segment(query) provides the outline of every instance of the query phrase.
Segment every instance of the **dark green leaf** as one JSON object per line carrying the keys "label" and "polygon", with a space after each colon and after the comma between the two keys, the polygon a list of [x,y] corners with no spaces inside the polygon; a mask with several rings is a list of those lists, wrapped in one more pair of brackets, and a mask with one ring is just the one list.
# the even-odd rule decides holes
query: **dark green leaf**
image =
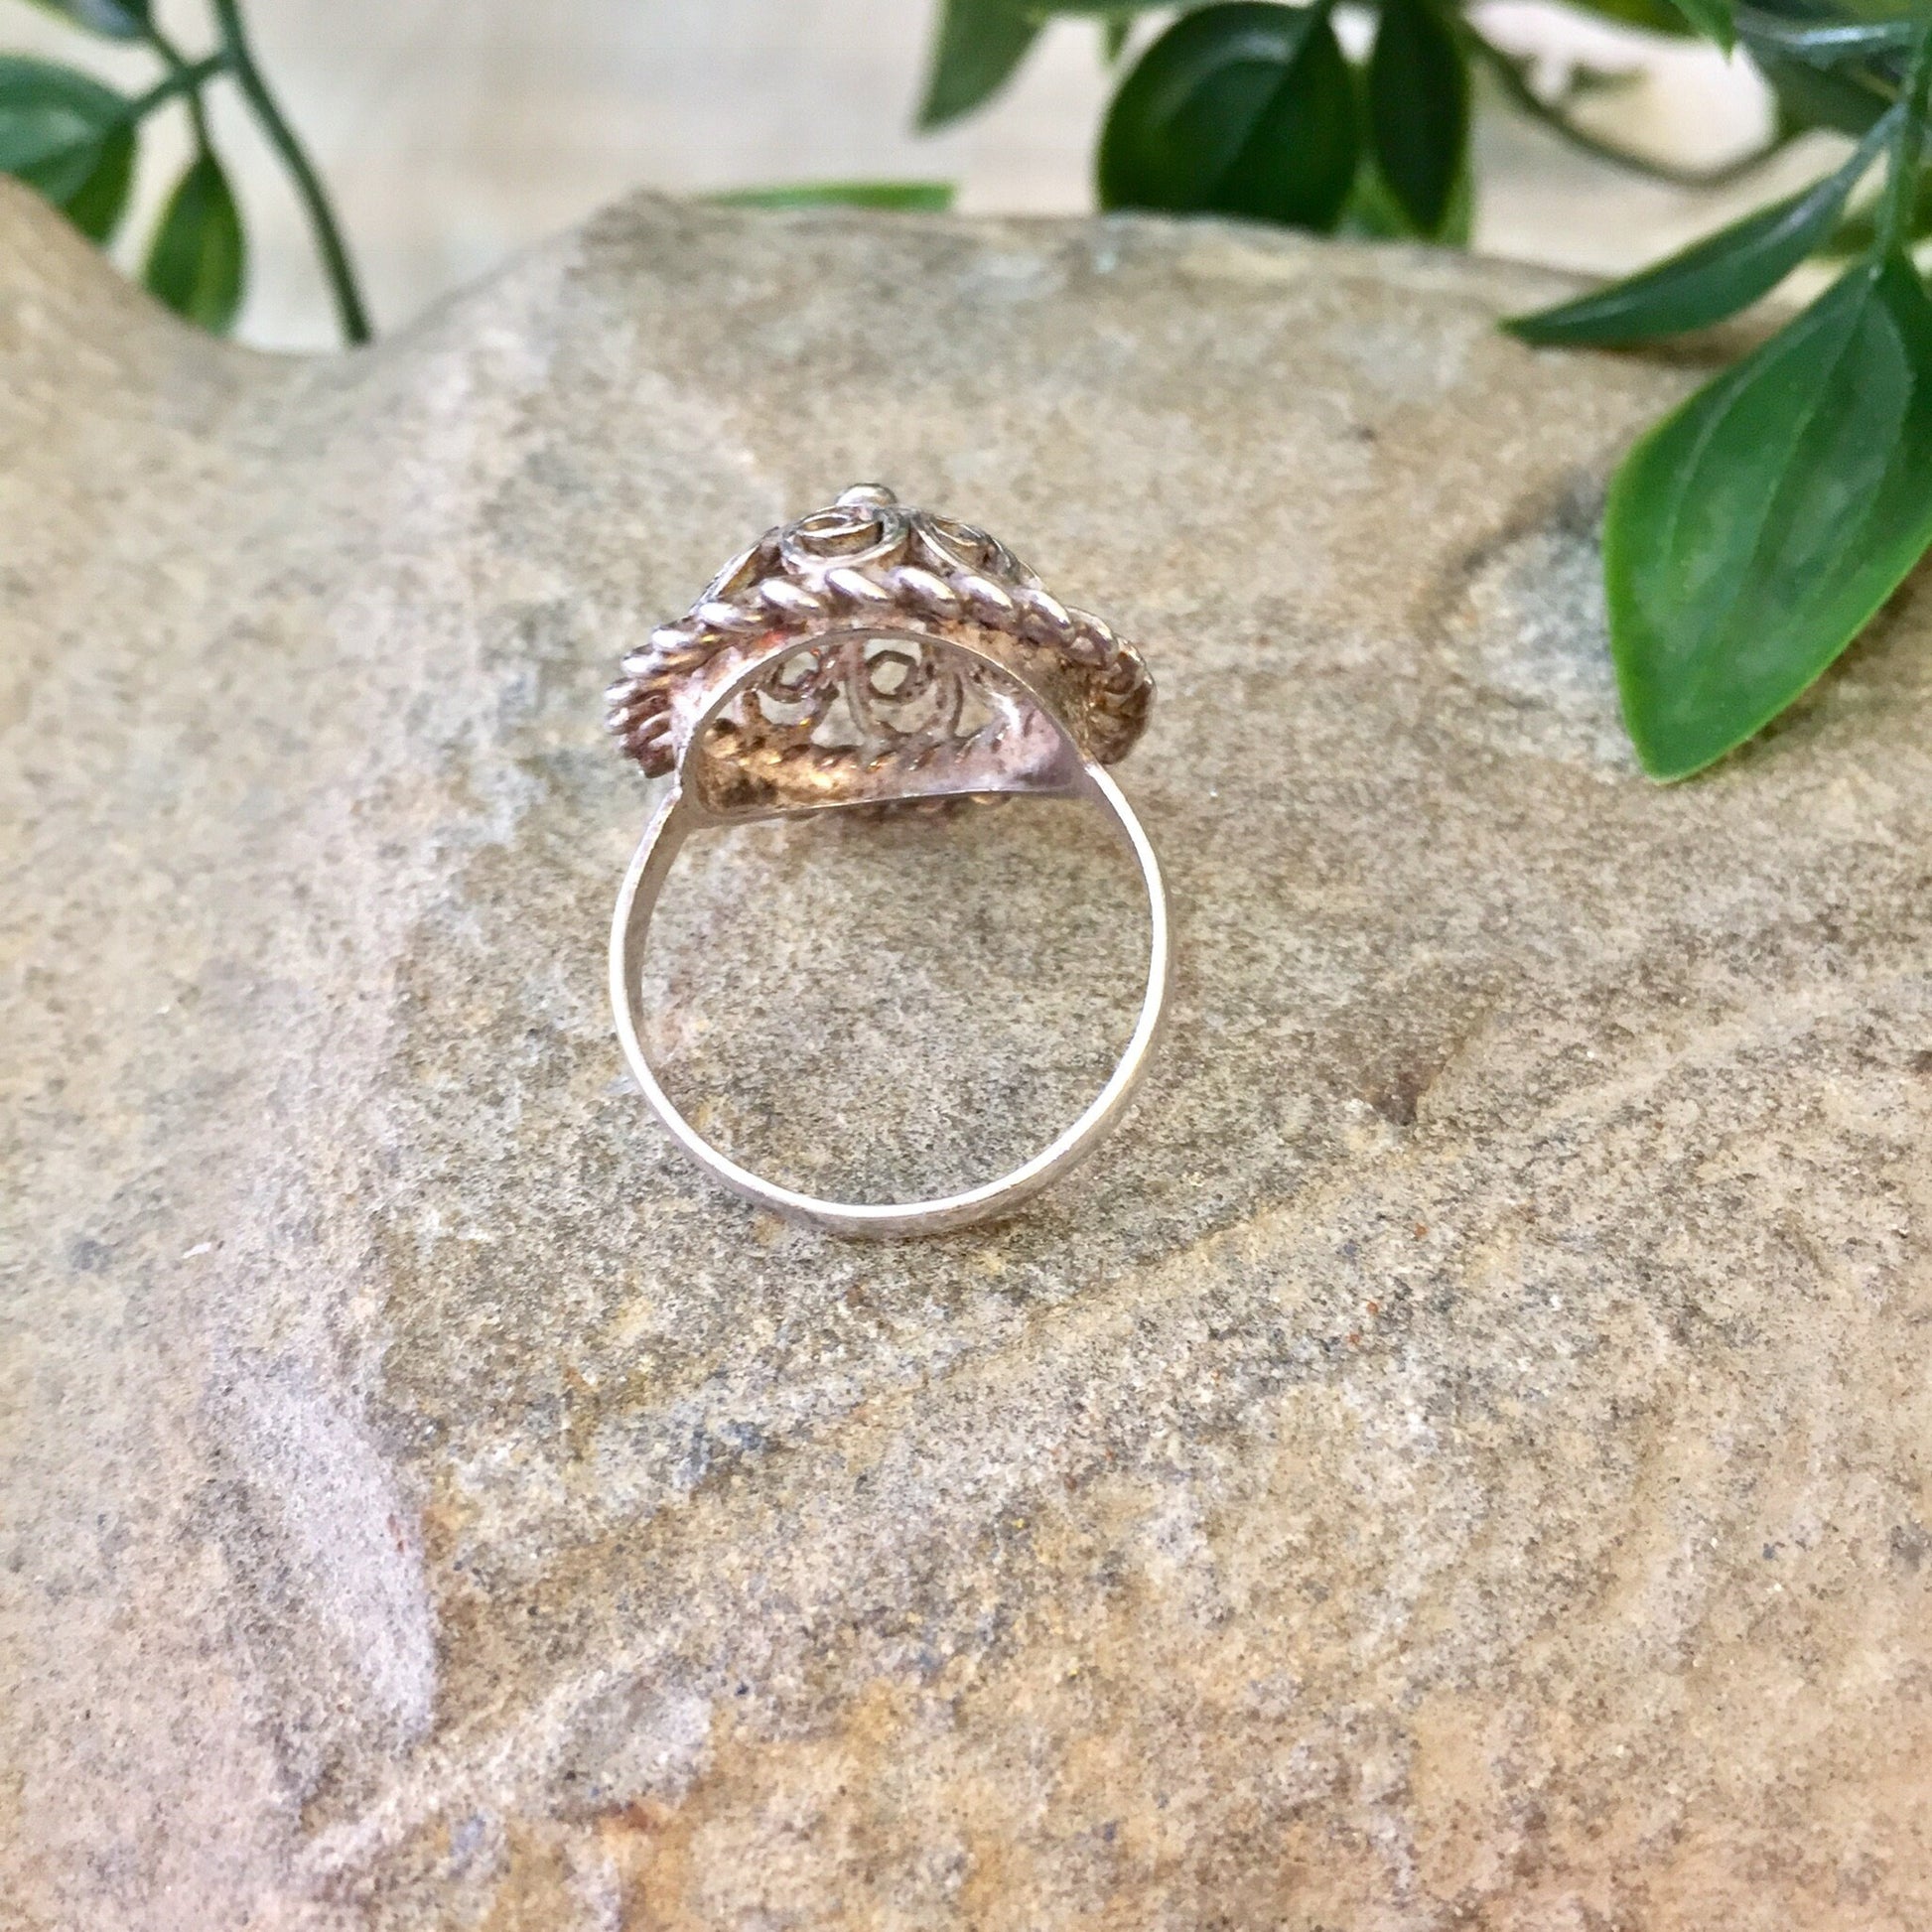
{"label": "dark green leaf", "polygon": [[93,241],[103,243],[111,237],[125,213],[132,186],[137,139],[133,126],[124,124],[105,136],[97,148],[95,167],[78,189],[63,206],[71,222]]}
{"label": "dark green leaf", "polygon": [[225,334],[238,311],[244,284],[245,242],[237,207],[223,171],[212,155],[203,154],[184,174],[166,206],[144,273],[148,287],[164,304],[212,333]]}
{"label": "dark green leaf", "polygon": [[1399,239],[1411,237],[1415,230],[1376,168],[1364,167],[1359,170],[1335,231],[1346,236],[1374,239]]}
{"label": "dark green leaf", "polygon": [[0,172],[25,180],[58,206],[67,206],[89,182],[100,162],[103,144],[112,131],[127,122],[131,106],[122,96],[77,70],[34,60],[0,56]]}
{"label": "dark green leaf", "polygon": [[76,70],[28,60],[0,59],[0,171],[15,174],[64,210],[91,240],[106,240],[122,217],[131,186],[136,143],[133,106],[118,94]]}
{"label": "dark green leaf", "polygon": [[1098,171],[1101,206],[1230,213],[1320,230],[1332,229],[1349,195],[1361,149],[1355,84],[1324,10],[1233,0],[1185,14],[1149,48],[1118,90],[1102,131]]}
{"label": "dark green leaf", "polygon": [[[1360,168],[1336,231],[1347,235],[1378,239],[1408,239],[1419,232],[1384,181],[1379,168],[1368,166]],[[1473,226],[1474,199],[1472,174],[1466,159],[1454,182],[1445,218],[1432,239],[1459,248],[1468,244]]]}
{"label": "dark green leaf", "polygon": [[1368,68],[1368,115],[1378,170],[1417,232],[1430,238],[1441,233],[1466,154],[1469,120],[1469,83],[1462,50],[1431,0],[1385,0]]}
{"label": "dark green leaf", "polygon": [[1626,721],[1646,769],[1662,779],[1688,775],[1743,742],[1792,702],[1841,653],[1932,542],[1932,306],[1909,262],[1899,257],[1855,267],[1799,318],[1654,427],[1625,459],[1611,486],[1605,521],[1605,572],[1613,648]]}
{"label": "dark green leaf", "polygon": [[1896,89],[1863,69],[1848,68],[1829,71],[1759,47],[1752,56],[1775,97],[1780,122],[1787,131],[1826,129],[1856,138],[1862,135],[1897,101]]}
{"label": "dark green leaf", "polygon": [[1735,37],[1731,0],[1673,0],[1678,9],[1698,32],[1727,50],[1733,45]]}
{"label": "dark green leaf", "polygon": [[918,126],[934,129],[973,111],[998,92],[1020,67],[1040,29],[1038,15],[1023,11],[1019,0],[944,0]]}
{"label": "dark green leaf", "polygon": [[1806,190],[1755,212],[1645,271],[1571,302],[1507,322],[1504,327],[1524,342],[1540,345],[1626,344],[1708,327],[1760,299],[1831,237],[1848,198],[1876,157],[1896,122],[1889,116],[1873,128],[1843,167]]}
{"label": "dark green leaf", "polygon": [[1435,237],[1438,242],[1459,248],[1468,248],[1472,238],[1475,208],[1474,174],[1465,157],[1465,162],[1452,187],[1449,207]]}
{"label": "dark green leaf", "polygon": [[1809,65],[1827,68],[1908,50],[1914,43],[1920,28],[1913,20],[1900,18],[1869,21],[1793,21],[1749,7],[1738,14],[1737,31],[1749,49],[1790,57]]}
{"label": "dark green leaf", "polygon": [[1133,26],[1133,15],[1128,12],[1109,12],[1101,18],[1103,62],[1110,67],[1117,63],[1126,49]]}
{"label": "dark green leaf", "polygon": [[708,197],[716,205],[777,209],[832,206],[845,206],[881,209],[943,212],[951,207],[956,190],[951,182],[851,182],[811,183],[732,191]]}
{"label": "dark green leaf", "polygon": [[1570,0],[1570,4],[1611,21],[1655,33],[1677,37],[1688,37],[1693,30],[1682,12],[1668,0]]}
{"label": "dark green leaf", "polygon": [[[1880,206],[1858,209],[1846,215],[1822,247],[1819,253],[1844,260],[1869,251],[1878,246]],[[1917,241],[1932,233],[1932,176],[1921,172],[1903,224],[1907,241]]]}
{"label": "dark green leaf", "polygon": [[37,0],[43,8],[87,31],[115,40],[130,40],[142,37],[147,30],[150,16],[149,0]]}

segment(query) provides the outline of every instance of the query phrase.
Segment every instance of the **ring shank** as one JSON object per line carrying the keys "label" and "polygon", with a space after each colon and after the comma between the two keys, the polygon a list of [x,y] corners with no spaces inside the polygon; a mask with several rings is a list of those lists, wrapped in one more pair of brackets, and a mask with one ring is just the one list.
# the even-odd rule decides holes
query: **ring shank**
{"label": "ring shank", "polygon": [[1169,916],[1160,867],[1147,834],[1114,780],[1097,764],[1083,760],[1068,793],[1093,799],[1108,814],[1134,854],[1148,897],[1151,927],[1148,978],[1135,1029],[1109,1080],[1085,1111],[1045,1149],[1006,1175],[959,1192],[903,1203],[851,1203],[818,1198],[762,1178],[728,1158],[701,1137],[669,1099],[648,1063],[640,1039],[642,969],[650,922],[678,853],[692,831],[718,820],[694,808],[676,779],[646,827],[618,897],[610,950],[611,991],[617,1030],[626,1061],[649,1106],[690,1159],[742,1197],[793,1220],[838,1235],[900,1238],[940,1232],[994,1218],[1020,1205],[1075,1166],[1093,1150],[1119,1117],[1148,1064],[1163,1018],[1169,971]]}

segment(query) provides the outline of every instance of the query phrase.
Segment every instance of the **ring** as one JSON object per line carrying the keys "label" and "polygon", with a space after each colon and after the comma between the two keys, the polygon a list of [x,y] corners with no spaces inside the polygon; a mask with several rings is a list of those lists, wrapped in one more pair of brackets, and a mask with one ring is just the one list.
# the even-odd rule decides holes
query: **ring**
{"label": "ring", "polygon": [[[645,830],[620,891],[611,938],[610,977],[617,1031],[628,1066],[651,1109],[694,1163],[741,1196],[793,1220],[843,1235],[904,1238],[992,1219],[1020,1204],[1083,1159],[1118,1120],[1147,1065],[1162,1019],[1168,987],[1168,912],[1159,864],[1142,825],[1104,766],[1123,757],[1145,730],[1154,687],[1142,655],[1099,619],[1058,603],[1001,542],[966,524],[903,505],[883,485],[855,485],[829,506],[769,532],[728,564],[684,619],[654,630],[609,692],[609,727],[647,775],[673,779]],[[1145,993],[1132,1036],[1107,1083],[1078,1119],[1040,1153],[1001,1178],[941,1197],[889,1204],[818,1199],[756,1175],[704,1141],[667,1097],[641,1047],[642,970],[650,919],[681,846],[693,831],[774,817],[1001,794],[1087,798],[1106,811],[1135,857],[1150,904],[1151,946]]]}

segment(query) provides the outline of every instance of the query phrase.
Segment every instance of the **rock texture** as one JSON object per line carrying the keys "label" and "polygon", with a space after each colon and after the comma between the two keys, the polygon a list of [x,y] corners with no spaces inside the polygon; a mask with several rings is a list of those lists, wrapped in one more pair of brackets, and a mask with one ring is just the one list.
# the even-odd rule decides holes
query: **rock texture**
{"label": "rock texture", "polygon": [[[19,193],[0,194],[0,666],[6,1290],[0,1379],[0,1925],[15,1928],[1292,1928],[1294,1932],[1912,1932],[1932,1921],[1932,623],[1914,588],[1785,728],[1703,782],[1665,792],[1634,773],[1617,729],[1594,585],[1593,503],[1614,452],[1690,379],[1685,367],[1521,349],[1491,324],[1548,286],[1500,266],[1149,221],[1028,226],[625,206],[366,356],[294,364],[215,347],[159,317]],[[834,1245],[747,1213],[683,1169],[621,1080],[601,984],[605,918],[645,801],[597,725],[609,666],[750,532],[871,477],[1007,534],[1050,580],[1147,642],[1164,694],[1128,783],[1173,874],[1180,971],[1173,1035],[1143,1103],[1103,1159],[1007,1227],[898,1249]],[[819,1185],[942,1179],[1037,1140],[1087,1092],[1130,1009],[1138,937],[1113,853],[1061,810],[1019,806],[866,833],[777,827],[696,854],[667,916],[660,1050],[718,1134]]]}

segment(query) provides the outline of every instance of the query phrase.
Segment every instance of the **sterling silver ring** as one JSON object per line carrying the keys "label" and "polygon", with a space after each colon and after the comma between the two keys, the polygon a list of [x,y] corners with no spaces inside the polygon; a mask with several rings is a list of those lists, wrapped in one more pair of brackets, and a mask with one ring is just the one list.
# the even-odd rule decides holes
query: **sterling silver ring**
{"label": "sterling silver ring", "polygon": [[[1159,864],[1144,829],[1104,766],[1123,757],[1144,731],[1154,687],[1141,653],[1097,618],[1058,603],[1002,543],[971,526],[901,505],[889,488],[859,484],[826,507],[769,532],[728,564],[684,619],[655,630],[609,692],[611,730],[647,774],[673,780],[645,830],[620,892],[611,937],[610,978],[617,1032],[628,1066],[651,1109],[695,1164],[739,1195],[801,1223],[846,1236],[904,1237],[962,1227],[1012,1210],[1087,1156],[1119,1118],[1146,1067],[1163,1018],[1169,979],[1168,911]],[[1135,857],[1149,901],[1152,941],[1144,996],[1132,1035],[1109,1080],[1084,1112],[1044,1150],[1006,1175],[949,1195],[906,1202],[842,1202],[817,1198],[756,1175],[705,1141],[666,1096],[640,1045],[643,959],[651,916],[680,848],[693,831],[779,816],[1001,794],[1087,798],[1106,811]]]}

